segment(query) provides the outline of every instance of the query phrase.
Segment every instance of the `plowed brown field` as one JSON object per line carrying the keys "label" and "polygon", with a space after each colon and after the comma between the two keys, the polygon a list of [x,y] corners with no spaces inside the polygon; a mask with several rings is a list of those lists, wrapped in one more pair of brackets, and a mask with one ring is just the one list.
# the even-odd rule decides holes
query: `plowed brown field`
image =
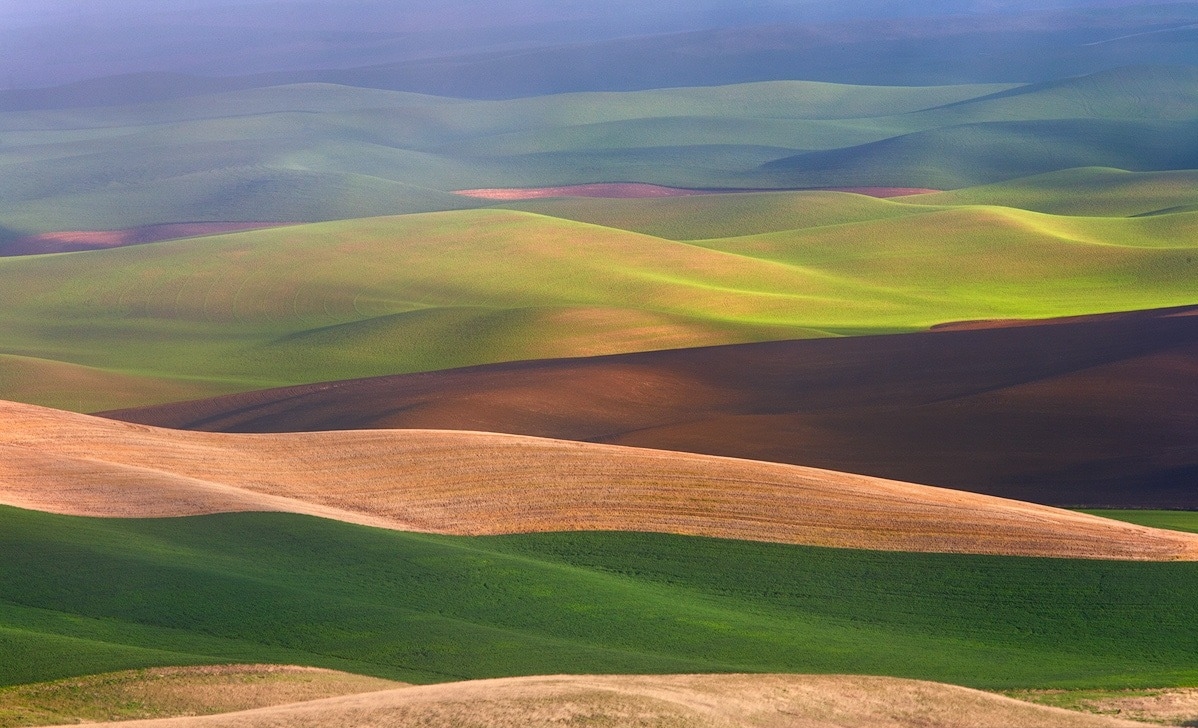
{"label": "plowed brown field", "polygon": [[531,362],[291,387],[110,414],[120,419],[187,429],[256,432],[394,427],[479,430],[612,443],[805,465],[962,489],[1054,505],[1198,509],[1198,317],[1190,307],[1035,322],[969,323],[957,329],[913,334],[777,342]]}
{"label": "plowed brown field", "polygon": [[130,728],[263,728],[281,726],[312,728],[451,726],[458,728],[534,728],[569,725],[620,726],[624,728],[973,728],[1004,726],[1027,728],[1130,728],[1146,724],[1040,706],[975,690],[937,683],[877,677],[774,675],[683,675],[675,676],[560,676],[509,678],[402,688],[222,715],[122,723]]}
{"label": "plowed brown field", "polygon": [[1067,511],[976,494],[789,465],[672,452],[478,432],[416,430],[237,435],[165,430],[15,403],[0,403],[0,502],[25,508],[89,516],[147,517],[255,510],[297,512],[388,528],[468,535],[580,530],[647,531],[826,546],[892,550],[1154,560],[1198,559],[1198,535],[1152,529]]}

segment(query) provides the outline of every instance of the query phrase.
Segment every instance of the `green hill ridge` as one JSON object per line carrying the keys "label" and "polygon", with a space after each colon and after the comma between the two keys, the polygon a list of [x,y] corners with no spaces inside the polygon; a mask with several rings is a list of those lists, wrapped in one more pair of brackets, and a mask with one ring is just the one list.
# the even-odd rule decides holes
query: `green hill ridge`
{"label": "green hill ridge", "polygon": [[[154,520],[82,519],[0,507],[0,543],[8,556],[0,566],[0,685],[142,666],[242,661],[306,664],[421,682],[506,675],[605,672],[841,672],[919,677],[983,687],[1054,686],[1123,687],[1193,683],[1194,619],[1198,617],[1198,565],[1190,563],[1098,562],[850,551],[631,533],[551,534],[471,539],[398,533],[280,514],[246,514]],[[1150,602],[1157,617],[1145,621],[1142,606]]]}

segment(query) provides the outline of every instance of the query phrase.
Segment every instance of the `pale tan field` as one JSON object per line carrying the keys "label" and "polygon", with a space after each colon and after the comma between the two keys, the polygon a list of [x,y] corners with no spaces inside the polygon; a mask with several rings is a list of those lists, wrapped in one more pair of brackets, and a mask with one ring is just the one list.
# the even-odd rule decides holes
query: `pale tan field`
{"label": "pale tan field", "polygon": [[0,728],[12,728],[70,722],[123,720],[215,714],[395,688],[405,684],[381,679],[310,667],[271,665],[227,665],[216,666],[154,668],[72,678],[49,682],[0,688]]}
{"label": "pale tan field", "polygon": [[1010,698],[949,685],[891,678],[838,676],[743,675],[692,675],[688,676],[561,676],[510,678],[403,688],[221,715],[125,723],[130,728],[350,728],[359,726],[485,728],[530,728],[576,726],[599,726],[615,728],[1098,728],[1129,728],[1145,724],[1024,703]]}
{"label": "pale tan field", "polygon": [[1198,726],[1198,688],[1163,688],[1159,689],[1113,691],[1095,690],[1039,690],[1007,691],[1008,695],[1021,700],[1086,712],[1169,726]]}
{"label": "pale tan field", "polygon": [[165,430],[16,403],[0,403],[0,503],[64,514],[117,517],[154,517],[242,511],[285,511],[395,529],[466,535],[578,530],[634,530],[825,546],[892,550],[1151,560],[1198,560],[1198,535],[1152,529],[1058,509],[983,495],[782,464],[511,435],[456,431],[406,430],[240,435]]}

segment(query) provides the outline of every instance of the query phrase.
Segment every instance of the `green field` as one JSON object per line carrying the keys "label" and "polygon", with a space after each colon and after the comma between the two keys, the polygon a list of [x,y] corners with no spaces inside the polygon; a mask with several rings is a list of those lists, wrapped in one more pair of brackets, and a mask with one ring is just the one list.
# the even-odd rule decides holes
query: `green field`
{"label": "green field", "polygon": [[[843,193],[809,192],[645,200],[547,201],[516,206],[564,217],[496,209],[441,212],[295,226],[93,252],[0,259],[0,398],[90,411],[263,387],[517,360],[831,335],[910,331],[953,320],[1045,317],[1190,304],[1198,287],[1198,211],[1133,217],[1068,217],[990,205],[923,205],[919,196],[892,202]],[[758,234],[722,237],[734,229]]]}
{"label": "green field", "polygon": [[777,671],[881,674],[924,678],[985,687],[1123,687],[1197,684],[1198,564],[1111,562],[870,552],[628,533],[554,534],[471,539],[399,533],[283,514],[247,514],[153,520],[81,519],[3,508],[0,517],[0,685],[143,666],[238,661],[309,664],[421,682],[504,675],[603,672]]}
{"label": "green field", "polygon": [[1145,171],[1198,168],[1198,69],[1144,65],[1034,85],[991,84],[919,87],[860,86],[794,81],[629,92],[577,93],[498,101],[471,101],[355,87],[311,83],[241,90],[155,103],[95,108],[0,113],[0,168],[21,173],[0,175],[0,229],[16,232],[118,228],[160,222],[206,221],[315,221],[461,208],[479,204],[449,193],[462,188],[632,181],[691,187],[771,188],[868,185],[954,188],[1076,167],[1099,166]]}
{"label": "green field", "polygon": [[1104,509],[1100,510],[1085,510],[1084,512],[1111,519],[1125,521],[1155,528],[1192,532],[1198,533],[1198,512],[1190,511],[1148,510],[1125,510]]}

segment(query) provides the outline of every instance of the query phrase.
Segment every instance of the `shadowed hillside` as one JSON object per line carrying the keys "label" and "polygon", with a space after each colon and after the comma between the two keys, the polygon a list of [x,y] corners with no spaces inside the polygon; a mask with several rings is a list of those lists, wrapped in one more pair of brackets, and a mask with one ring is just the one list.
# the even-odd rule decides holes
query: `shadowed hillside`
{"label": "shadowed hillside", "polygon": [[1193,482],[1198,466],[1198,320],[1189,308],[1099,316],[1018,326],[873,337],[779,342],[583,359],[528,362],[433,373],[310,385],[109,414],[132,421],[175,427],[246,432],[389,427],[428,427],[499,431],[626,444],[788,462],[985,492],[1050,504],[1198,508]]}

